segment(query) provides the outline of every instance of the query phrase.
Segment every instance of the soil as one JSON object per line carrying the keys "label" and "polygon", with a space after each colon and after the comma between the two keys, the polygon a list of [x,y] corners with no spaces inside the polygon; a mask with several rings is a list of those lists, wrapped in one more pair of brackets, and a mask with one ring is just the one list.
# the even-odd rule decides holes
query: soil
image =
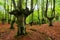
{"label": "soil", "polygon": [[16,29],[10,29],[10,24],[6,23],[3,25],[4,24],[0,23],[0,40],[60,40],[60,22],[55,22],[54,21],[53,26],[49,26],[48,24],[36,25],[31,25],[33,26],[27,25],[26,26],[26,30],[27,34],[25,35],[16,36],[17,32],[17,24],[15,22],[14,27]]}

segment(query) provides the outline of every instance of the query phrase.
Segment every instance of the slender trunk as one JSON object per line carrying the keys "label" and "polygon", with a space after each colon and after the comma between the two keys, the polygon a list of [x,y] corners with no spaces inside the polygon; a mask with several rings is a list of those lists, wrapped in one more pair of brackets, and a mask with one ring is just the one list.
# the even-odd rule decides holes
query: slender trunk
{"label": "slender trunk", "polygon": [[[44,15],[44,0],[43,0],[41,5],[42,15],[42,24],[46,23],[45,22]],[[43,5],[42,6],[42,4],[43,4]],[[46,5],[47,5],[47,4],[46,3]]]}
{"label": "slender trunk", "polygon": [[38,23],[40,26],[40,19],[39,8],[39,0],[35,0],[37,1],[37,7],[38,11],[37,9],[38,15]]}
{"label": "slender trunk", "polygon": [[8,14],[9,18],[8,16],[8,24],[12,23],[11,22],[11,16],[12,15]]}
{"label": "slender trunk", "polygon": [[15,16],[14,18],[11,22],[11,24],[10,29],[14,29],[14,26],[13,26],[15,22]]}
{"label": "slender trunk", "polygon": [[26,16],[24,19],[24,23],[26,26]]}
{"label": "slender trunk", "polygon": [[2,23],[4,26],[5,23],[5,19],[3,17],[2,19]]}
{"label": "slender trunk", "polygon": [[[33,0],[31,0],[31,11],[33,8]],[[32,14],[32,24],[33,22],[33,12]]]}
{"label": "slender trunk", "polygon": [[50,21],[49,26],[54,26],[52,24],[52,20],[48,20]]}
{"label": "slender trunk", "polygon": [[14,6],[15,10],[16,9],[16,5],[15,0],[12,0],[12,2]]}
{"label": "slender trunk", "polygon": [[14,29],[14,25],[13,27],[14,23],[13,20],[10,27],[10,29]]}
{"label": "slender trunk", "polygon": [[17,6],[21,12],[22,6],[22,0],[18,0]]}

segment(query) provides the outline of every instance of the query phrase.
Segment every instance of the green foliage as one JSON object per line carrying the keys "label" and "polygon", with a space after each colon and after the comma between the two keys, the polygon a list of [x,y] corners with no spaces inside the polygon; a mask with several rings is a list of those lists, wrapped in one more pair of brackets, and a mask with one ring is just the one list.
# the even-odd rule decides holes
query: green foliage
{"label": "green foliage", "polygon": [[[33,16],[33,22],[38,22],[39,20],[38,21],[38,15],[37,11],[38,10],[34,11]],[[26,18],[26,22],[28,25],[31,21],[32,23],[32,14],[31,14]],[[42,19],[42,16],[40,16],[39,15],[40,19]],[[40,12],[39,14],[41,14]]]}
{"label": "green foliage", "polygon": [[[56,15],[59,15],[60,16],[60,0],[56,0],[55,13],[56,13]],[[4,11],[3,10],[5,10],[4,8],[4,0],[0,0],[0,8],[2,6],[3,10],[0,10],[0,19],[2,19],[2,17],[4,17]],[[33,20],[34,22],[38,22],[39,20],[38,20],[38,13],[37,10],[34,9],[35,10],[33,14]],[[6,10],[11,11],[11,0],[8,0],[8,2],[6,6]],[[32,22],[32,14],[29,15],[28,17],[26,18],[26,22],[28,24],[29,22]],[[39,4],[39,13],[40,15],[39,15],[40,20],[42,20],[42,13],[41,13],[41,9],[40,8],[42,8],[40,7],[42,4],[41,5]],[[23,8],[25,8],[25,5],[27,5],[25,4],[26,3],[25,0],[23,0],[22,4]],[[49,15],[49,17],[51,17],[50,13],[51,14],[51,12],[50,9],[48,10],[48,15]],[[28,0],[28,6],[30,6],[31,3],[31,1]],[[33,4],[35,6],[36,3],[36,0],[33,0],[33,2],[34,4]],[[8,13],[6,12],[6,19],[8,19]],[[17,6],[17,3],[19,1],[15,0]],[[44,0],[44,3],[46,3],[46,0]],[[13,19],[13,16],[10,18]],[[51,0],[48,1],[51,2]],[[9,9],[8,6],[9,6]],[[55,20],[55,17],[54,20]],[[41,0],[40,0],[41,1]],[[40,3],[41,3],[41,2]],[[12,5],[13,6],[13,5]],[[12,8],[13,8],[13,7]],[[30,7],[29,7],[30,8]],[[2,11],[3,11],[3,12]]]}

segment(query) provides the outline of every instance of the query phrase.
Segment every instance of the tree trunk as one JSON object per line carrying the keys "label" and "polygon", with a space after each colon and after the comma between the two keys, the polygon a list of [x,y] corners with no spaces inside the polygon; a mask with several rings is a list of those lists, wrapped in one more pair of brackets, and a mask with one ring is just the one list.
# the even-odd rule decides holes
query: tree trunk
{"label": "tree trunk", "polygon": [[7,19],[3,18],[2,19],[2,24],[4,25],[5,24],[5,20]]}
{"label": "tree trunk", "polygon": [[49,22],[49,26],[54,26],[52,24],[52,20],[49,20],[50,24]]}
{"label": "tree trunk", "polygon": [[11,22],[10,20],[11,24],[10,29],[14,29],[15,17],[14,16],[12,21],[10,18]]}
{"label": "tree trunk", "polygon": [[24,15],[21,15],[17,17],[18,25],[18,29],[17,36],[22,35],[24,35],[26,32],[26,30],[24,22]]}
{"label": "tree trunk", "polygon": [[11,24],[10,29],[14,29],[14,25],[13,27],[15,20],[12,20]]}

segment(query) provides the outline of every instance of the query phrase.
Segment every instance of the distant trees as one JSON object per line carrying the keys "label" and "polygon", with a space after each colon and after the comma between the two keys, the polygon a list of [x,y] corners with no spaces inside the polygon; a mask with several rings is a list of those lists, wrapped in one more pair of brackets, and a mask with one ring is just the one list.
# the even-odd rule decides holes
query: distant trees
{"label": "distant trees", "polygon": [[[53,0],[53,8],[50,10],[52,10],[52,14],[51,15],[53,16],[49,17],[48,17],[47,13],[48,9],[48,2],[49,4],[48,0],[46,0],[46,5],[45,16],[49,21],[49,26],[52,26],[52,20],[54,19],[55,15],[55,0]],[[51,5],[52,5],[52,4],[51,3]]]}

